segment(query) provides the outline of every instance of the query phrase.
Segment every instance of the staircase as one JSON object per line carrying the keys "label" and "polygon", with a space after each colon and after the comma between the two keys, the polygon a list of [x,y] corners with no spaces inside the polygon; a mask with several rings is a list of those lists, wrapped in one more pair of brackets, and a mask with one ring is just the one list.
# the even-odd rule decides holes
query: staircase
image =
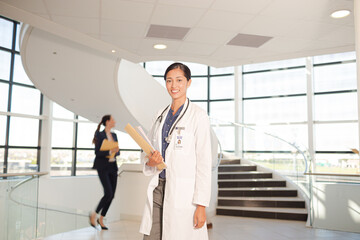
{"label": "staircase", "polygon": [[239,159],[222,161],[218,169],[218,206],[216,211],[217,215],[222,215],[248,217],[307,221],[307,211],[305,207],[305,201],[298,196],[297,190],[286,187],[286,181],[281,179],[273,179],[272,173],[264,172],[259,172],[256,165],[242,164]]}

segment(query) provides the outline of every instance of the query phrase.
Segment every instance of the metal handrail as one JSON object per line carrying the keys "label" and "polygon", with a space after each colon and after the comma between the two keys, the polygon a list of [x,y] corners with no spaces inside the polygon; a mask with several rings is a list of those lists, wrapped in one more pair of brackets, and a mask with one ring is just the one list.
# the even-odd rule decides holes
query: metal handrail
{"label": "metal handrail", "polygon": [[[312,162],[311,161],[311,157],[310,156],[306,156],[305,152],[300,149],[299,146],[294,143],[289,142],[286,140],[275,135],[271,133],[264,132],[254,128],[249,125],[244,124],[220,120],[219,119],[211,118],[217,121],[225,122],[225,123],[233,125],[240,127],[246,128],[252,130],[256,132],[259,132],[277,139],[287,144],[296,149],[298,153],[299,153],[303,156],[305,167],[304,173],[306,173],[308,170],[308,163]],[[308,150],[305,147],[306,151]]]}
{"label": "metal handrail", "polygon": [[309,173],[304,173],[304,175],[308,175],[323,176],[327,176],[342,177],[360,177],[360,174],[345,174],[329,173],[325,173],[307,172]]}
{"label": "metal handrail", "polygon": [[220,142],[218,138],[217,139],[220,151],[218,158],[218,160],[216,166],[212,167],[212,171],[215,171],[219,166],[223,157],[223,150]]}
{"label": "metal handrail", "polygon": [[41,176],[46,175],[49,173],[47,172],[29,172],[25,173],[12,173],[0,174],[0,177],[11,177],[26,176]]}

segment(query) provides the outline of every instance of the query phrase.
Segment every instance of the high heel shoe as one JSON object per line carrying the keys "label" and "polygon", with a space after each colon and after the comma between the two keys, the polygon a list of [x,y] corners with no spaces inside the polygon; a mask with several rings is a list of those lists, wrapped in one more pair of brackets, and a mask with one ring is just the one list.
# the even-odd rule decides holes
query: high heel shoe
{"label": "high heel shoe", "polygon": [[100,219],[97,219],[97,223],[100,225],[102,230],[108,230],[108,228],[104,225],[105,226],[101,225],[101,224],[99,220]]}
{"label": "high heel shoe", "polygon": [[92,223],[92,220],[94,213],[90,212],[89,215],[89,223],[92,227],[96,228],[96,224]]}

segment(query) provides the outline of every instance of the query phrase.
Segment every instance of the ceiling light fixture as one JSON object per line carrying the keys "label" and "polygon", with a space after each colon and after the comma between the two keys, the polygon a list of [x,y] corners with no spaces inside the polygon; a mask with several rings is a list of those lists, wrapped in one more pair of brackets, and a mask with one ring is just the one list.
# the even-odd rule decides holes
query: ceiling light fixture
{"label": "ceiling light fixture", "polygon": [[115,53],[117,51],[115,50],[111,50],[112,53]]}
{"label": "ceiling light fixture", "polygon": [[167,47],[167,45],[163,44],[155,44],[153,47],[156,49],[161,50],[168,48]]}
{"label": "ceiling light fixture", "polygon": [[342,9],[344,10],[338,10],[333,12],[331,15],[332,18],[337,18],[335,19],[341,18],[348,17],[346,16],[350,15],[350,11],[348,10]]}

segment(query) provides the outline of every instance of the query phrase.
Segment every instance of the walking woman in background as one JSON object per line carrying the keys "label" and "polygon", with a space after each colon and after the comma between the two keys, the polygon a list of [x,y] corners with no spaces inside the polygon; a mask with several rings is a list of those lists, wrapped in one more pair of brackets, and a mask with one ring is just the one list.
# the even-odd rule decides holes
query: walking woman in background
{"label": "walking woman in background", "polygon": [[[109,141],[118,142],[117,137],[115,133],[111,132],[111,129],[115,126],[115,122],[114,118],[110,115],[106,115],[102,117],[101,123],[100,121],[94,135],[93,142],[95,145],[95,154],[96,156],[94,162],[93,169],[96,169],[100,180],[104,190],[104,195],[101,199],[95,211],[90,214],[89,218],[91,226],[96,227],[96,221],[104,231],[108,229],[104,224],[103,220],[109,208],[115,193],[117,182],[117,173],[118,169],[115,157],[119,155],[119,146],[105,151],[101,151],[100,149],[104,140],[106,139]],[[106,128],[100,132],[100,130],[101,124]],[[96,220],[98,214],[101,216]],[[115,153],[114,157],[110,156]]]}
{"label": "walking woman in background", "polygon": [[[211,167],[212,163],[211,152],[210,125],[207,113],[186,97],[187,88],[191,86],[191,73],[189,68],[181,63],[174,63],[167,68],[164,76],[167,90],[172,100],[171,104],[160,110],[154,119],[149,138],[156,151],[146,158],[142,157],[144,164],[143,173],[148,176],[152,176],[147,189],[147,198],[140,230],[144,235],[144,240],[208,240],[205,208],[209,205],[211,189]],[[156,166],[164,160],[167,166],[166,170],[158,170]]]}

